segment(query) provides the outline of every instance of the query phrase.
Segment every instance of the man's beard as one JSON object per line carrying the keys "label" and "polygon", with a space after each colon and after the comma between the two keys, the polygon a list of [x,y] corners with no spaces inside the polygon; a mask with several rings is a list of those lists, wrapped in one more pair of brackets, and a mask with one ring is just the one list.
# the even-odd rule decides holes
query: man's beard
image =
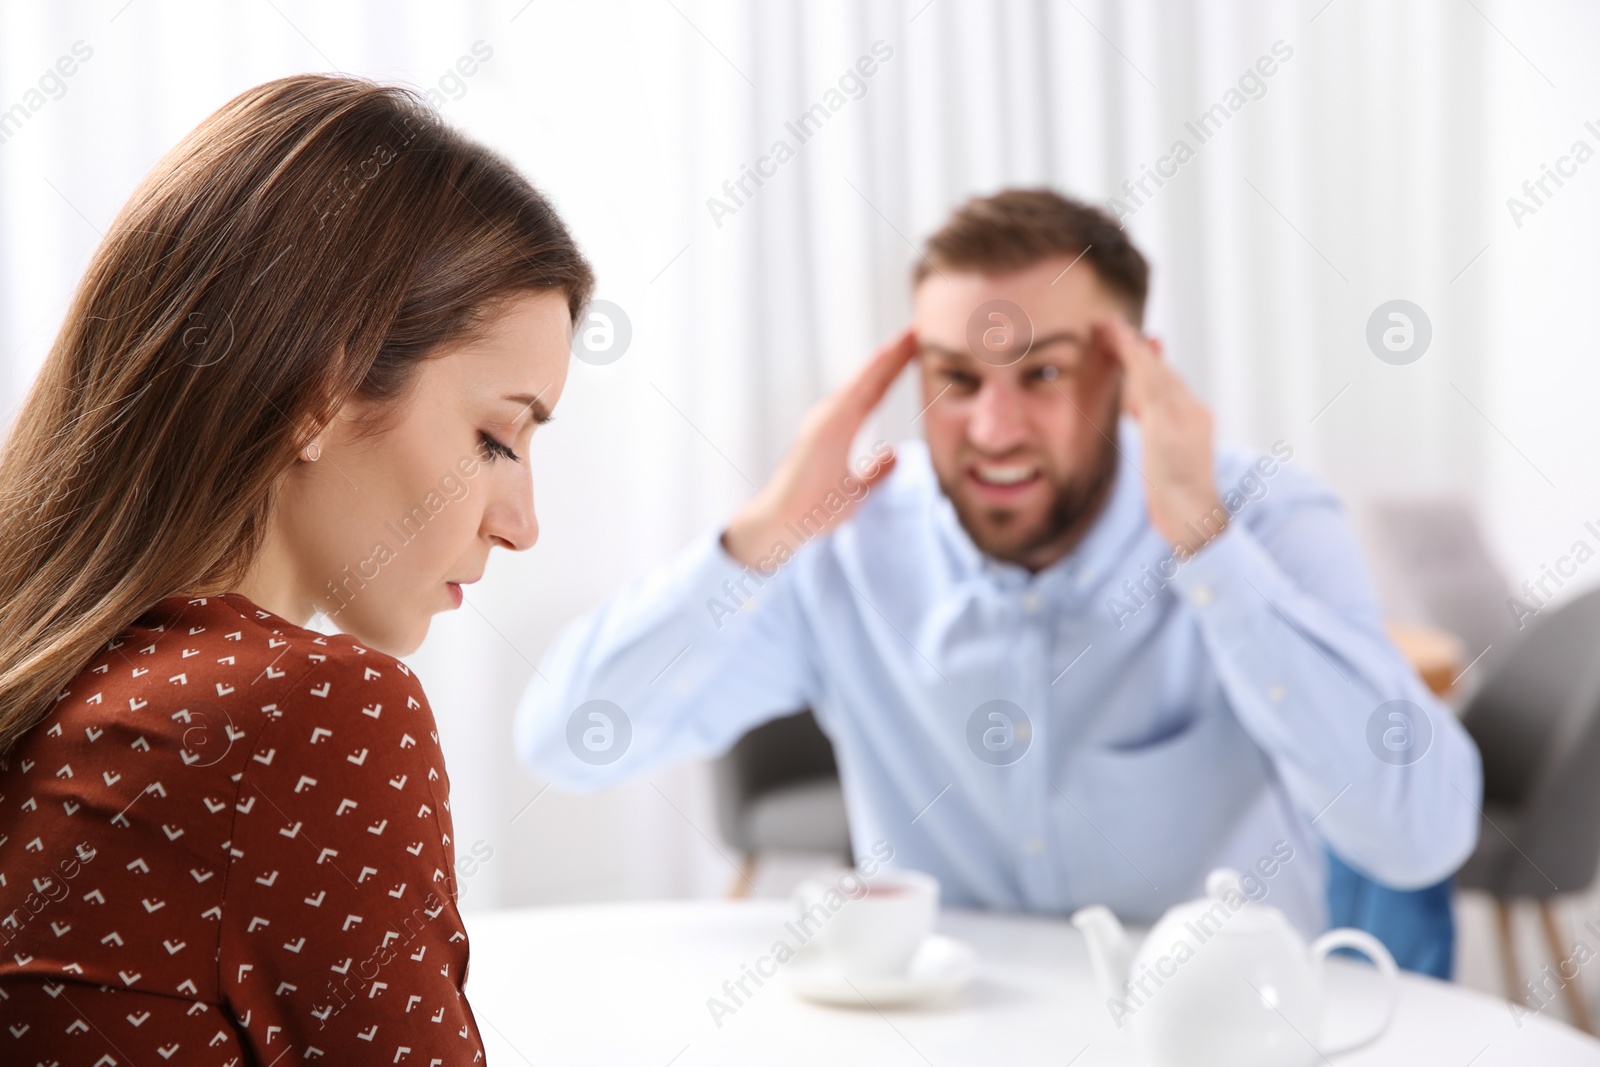
{"label": "man's beard", "polygon": [[[992,558],[1028,566],[1052,545],[1075,545],[1100,509],[1116,474],[1117,455],[1110,441],[1104,441],[1089,469],[1082,474],[1052,484],[1052,498],[1043,523],[1034,531],[1027,531],[1018,526],[1022,519],[1018,511],[1009,508],[975,507],[955,493],[942,475],[939,479],[941,489],[952,504],[959,520],[977,548]],[[954,477],[965,478],[965,472],[961,469]]]}

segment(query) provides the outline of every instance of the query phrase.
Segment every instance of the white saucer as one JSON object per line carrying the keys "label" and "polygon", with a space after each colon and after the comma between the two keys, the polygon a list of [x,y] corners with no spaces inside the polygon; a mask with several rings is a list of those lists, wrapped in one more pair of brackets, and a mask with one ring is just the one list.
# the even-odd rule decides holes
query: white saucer
{"label": "white saucer", "polygon": [[917,950],[904,974],[880,976],[845,976],[829,956],[814,945],[802,948],[785,968],[789,989],[803,999],[829,1005],[855,1007],[901,1007],[955,994],[971,981],[976,969],[976,951],[965,942],[935,934],[926,938]]}

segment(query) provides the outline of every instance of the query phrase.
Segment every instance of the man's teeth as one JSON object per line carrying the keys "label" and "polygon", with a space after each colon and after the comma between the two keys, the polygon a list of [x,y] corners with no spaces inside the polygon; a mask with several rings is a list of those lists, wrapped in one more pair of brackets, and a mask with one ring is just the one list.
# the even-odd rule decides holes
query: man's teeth
{"label": "man's teeth", "polygon": [[989,484],[1006,486],[1019,484],[1032,479],[1037,473],[1037,468],[1031,465],[1015,465],[982,465],[975,467],[975,472],[979,480]]}

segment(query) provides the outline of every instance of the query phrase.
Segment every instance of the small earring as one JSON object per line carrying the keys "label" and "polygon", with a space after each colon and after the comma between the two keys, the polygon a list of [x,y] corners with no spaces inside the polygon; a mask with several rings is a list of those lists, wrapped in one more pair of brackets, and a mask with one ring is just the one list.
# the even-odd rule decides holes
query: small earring
{"label": "small earring", "polygon": [[312,442],[304,447],[301,454],[303,458],[310,462],[314,462],[320,459],[321,453],[320,447],[316,442]]}

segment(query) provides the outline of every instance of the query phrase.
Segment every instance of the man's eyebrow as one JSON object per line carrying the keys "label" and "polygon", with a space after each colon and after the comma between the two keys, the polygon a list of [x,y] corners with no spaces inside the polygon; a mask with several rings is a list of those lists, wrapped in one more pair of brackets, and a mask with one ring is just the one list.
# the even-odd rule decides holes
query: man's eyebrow
{"label": "man's eyebrow", "polygon": [[[1065,330],[1034,339],[1023,359],[1042,348],[1060,343],[1070,343],[1081,347],[1088,343],[1088,339],[1076,330]],[[969,360],[974,358],[971,353],[963,349],[953,349],[936,343],[922,342],[919,347],[926,354],[954,360]]]}
{"label": "man's eyebrow", "polygon": [[934,343],[924,341],[919,343],[919,349],[922,353],[952,359],[968,359],[972,358],[970,353],[964,350],[951,348]]}
{"label": "man's eyebrow", "polygon": [[504,397],[506,401],[515,402],[525,409],[531,409],[533,420],[536,424],[544,424],[550,421],[553,417],[549,410],[537,396],[526,394],[515,394]]}
{"label": "man's eyebrow", "polygon": [[1056,333],[1035,339],[1030,347],[1029,352],[1051,345],[1062,343],[1070,343],[1080,346],[1087,345],[1088,339],[1084,335],[1074,330],[1064,330]]}

